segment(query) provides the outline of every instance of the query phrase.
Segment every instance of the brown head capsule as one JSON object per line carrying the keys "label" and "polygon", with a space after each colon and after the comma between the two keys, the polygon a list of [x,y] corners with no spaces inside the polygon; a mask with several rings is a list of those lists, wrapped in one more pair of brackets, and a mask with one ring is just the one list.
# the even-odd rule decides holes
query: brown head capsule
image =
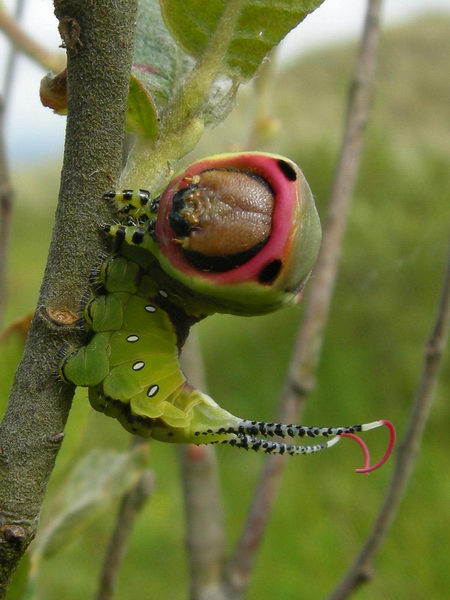
{"label": "brown head capsule", "polygon": [[174,196],[169,218],[171,226],[178,236],[177,240],[181,245],[188,261],[201,269],[215,271],[223,271],[241,265],[259,251],[270,237],[274,204],[274,194],[269,184],[257,174],[245,170],[213,168],[194,176],[191,183],[177,192]]}

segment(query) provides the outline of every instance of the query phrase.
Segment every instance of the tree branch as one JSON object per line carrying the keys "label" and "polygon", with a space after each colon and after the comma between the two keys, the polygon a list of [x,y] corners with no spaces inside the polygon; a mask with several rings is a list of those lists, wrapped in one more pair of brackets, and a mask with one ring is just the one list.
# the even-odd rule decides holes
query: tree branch
{"label": "tree branch", "polygon": [[398,449],[397,459],[389,487],[386,493],[384,501],[366,542],[345,576],[328,598],[328,600],[345,600],[363,583],[371,577],[373,570],[373,562],[376,553],[383,543],[394,520],[410,479],[425,427],[431,410],[434,392],[438,378],[444,350],[448,341],[450,325],[450,251],[449,251],[447,267],[445,272],[443,288],[434,324],[428,340],[425,346],[423,369],[410,414],[409,422],[406,433]]}
{"label": "tree branch", "polygon": [[[349,92],[346,118],[340,152],[336,167],[321,250],[309,288],[305,306],[305,316],[298,333],[280,406],[279,420],[283,422],[295,422],[315,384],[315,378],[324,334],[335,284],[341,248],[360,160],[363,142],[363,135],[370,108],[378,42],[382,0],[368,0],[367,12],[358,57],[356,61]],[[282,456],[270,456],[267,460],[254,496],[247,520],[226,574],[225,583],[233,599],[241,597],[249,583],[257,551],[260,545],[278,489],[285,460]]]}
{"label": "tree branch", "polygon": [[280,121],[272,113],[272,100],[275,83],[275,70],[277,53],[275,48],[269,54],[258,69],[258,73],[253,82],[253,95],[252,110],[250,118],[250,129],[247,142],[244,147],[254,151],[256,149],[261,150],[276,136],[280,129]]}
{"label": "tree branch", "polygon": [[7,258],[11,225],[12,208],[14,193],[10,179],[4,137],[4,120],[5,104],[0,97],[0,329],[3,325],[4,314],[7,298]]}
{"label": "tree branch", "polygon": [[[136,518],[144,506],[154,487],[154,475],[149,469],[145,469],[135,485],[124,495],[120,504],[115,527],[110,539],[104,559],[99,588],[97,595],[97,600],[111,600],[113,595],[119,570],[125,554],[127,544]],[[138,443],[143,443],[140,439]]]}
{"label": "tree branch", "polygon": [[80,343],[82,334],[76,325],[79,311],[79,302],[93,267],[97,265],[103,244],[98,225],[109,216],[109,209],[102,200],[102,193],[114,186],[119,174],[123,140],[123,126],[130,71],[136,1],[120,0],[55,0],[55,11],[61,23],[72,24],[67,37],[69,104],[64,162],[55,226],[37,310],[31,326],[23,358],[18,370],[6,414],[0,428],[0,598],[4,597],[8,582],[19,560],[35,533],[37,520],[47,483],[59,448],[73,393],[73,386],[64,385],[55,377],[62,345],[66,342]]}
{"label": "tree branch", "polygon": [[[224,600],[225,596],[221,587],[222,570],[225,551],[224,521],[215,450],[212,446],[200,446],[188,445],[180,447],[179,456],[185,507],[187,556],[189,561],[191,600]],[[197,387],[205,391],[206,387],[201,356],[201,351],[195,330],[190,336],[183,350],[183,369],[188,375],[188,379]]]}
{"label": "tree branch", "polygon": [[[10,44],[8,48],[2,91],[2,99],[0,96],[0,329],[3,325],[4,317],[8,293],[7,270],[7,263],[13,202],[14,198],[14,191],[11,184],[5,141],[4,130],[5,118],[9,101],[11,96],[12,81],[16,62],[17,53],[14,45]],[[18,0],[15,7],[15,16],[16,22],[21,16],[23,11],[25,0]]]}
{"label": "tree branch", "polygon": [[49,70],[56,73],[65,67],[65,61],[63,56],[49,51],[38,43],[25,32],[20,26],[16,19],[12,17],[2,8],[0,8],[0,28],[9,39],[14,46],[31,59],[41,65],[45,70]]}

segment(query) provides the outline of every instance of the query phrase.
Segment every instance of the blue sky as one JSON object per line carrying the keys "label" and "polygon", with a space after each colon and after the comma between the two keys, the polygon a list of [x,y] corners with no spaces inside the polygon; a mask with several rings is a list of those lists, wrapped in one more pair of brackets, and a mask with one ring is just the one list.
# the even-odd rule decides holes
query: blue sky
{"label": "blue sky", "polygon": [[[56,157],[62,153],[65,122],[65,118],[55,115],[48,109],[44,109],[39,102],[39,84],[44,72],[25,57],[20,57],[17,63],[16,75],[8,113],[6,134],[9,157],[13,164],[52,156]],[[366,4],[365,0],[325,0],[324,4],[311,15],[295,30],[288,35],[280,51],[281,61],[287,61],[312,48],[338,40],[348,39],[357,35],[361,28]],[[24,28],[35,36],[43,45],[52,50],[57,51],[60,41],[51,0],[28,0],[23,20]],[[407,20],[426,10],[444,10],[450,13],[450,0],[384,0],[384,20],[387,25]],[[5,57],[6,43],[0,34],[0,57]],[[14,0],[7,0],[3,3],[10,9],[14,6]],[[4,66],[0,65],[0,75]]]}

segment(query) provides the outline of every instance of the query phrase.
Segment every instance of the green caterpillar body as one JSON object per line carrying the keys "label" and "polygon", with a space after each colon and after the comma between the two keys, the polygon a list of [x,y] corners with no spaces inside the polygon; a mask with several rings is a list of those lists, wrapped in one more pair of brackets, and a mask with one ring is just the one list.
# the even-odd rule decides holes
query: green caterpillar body
{"label": "green caterpillar body", "polygon": [[[310,191],[298,167],[283,157],[253,153],[242,155],[221,155],[195,163],[173,181],[160,198],[154,201],[146,190],[111,192],[104,196],[114,201],[126,224],[107,225],[103,229],[113,238],[116,253],[106,259],[99,270],[96,292],[82,311],[90,337],[82,348],[67,348],[58,373],[64,381],[88,388],[90,402],[93,408],[117,419],[131,433],[168,442],[201,444],[220,443],[267,453],[309,454],[333,446],[343,437],[384,425],[385,421],[342,427],[312,427],[245,420],[222,409],[212,398],[188,384],[179,364],[179,352],[193,323],[215,312],[229,312],[242,315],[261,314],[298,301],[318,251],[320,226]],[[303,446],[264,439],[275,435],[281,437],[330,437],[323,443]],[[371,470],[384,462],[389,452],[375,467],[365,466],[360,472]]]}
{"label": "green caterpillar body", "polygon": [[[161,299],[167,304],[168,294],[137,264],[122,256],[112,256],[105,261],[100,270],[99,282],[105,293],[92,298],[85,307],[84,317],[93,335],[87,345],[78,350],[67,352],[60,369],[64,379],[89,388],[89,400],[95,409],[118,419],[128,431],[145,437],[150,436],[164,441],[183,442],[192,440],[196,433],[218,425],[215,414],[218,410],[229,426],[235,426],[239,421],[218,407],[214,401],[188,384],[180,368],[178,360],[177,332],[168,312],[161,307]],[[193,431],[195,413],[197,429]],[[214,441],[214,436],[209,436],[206,441]]]}

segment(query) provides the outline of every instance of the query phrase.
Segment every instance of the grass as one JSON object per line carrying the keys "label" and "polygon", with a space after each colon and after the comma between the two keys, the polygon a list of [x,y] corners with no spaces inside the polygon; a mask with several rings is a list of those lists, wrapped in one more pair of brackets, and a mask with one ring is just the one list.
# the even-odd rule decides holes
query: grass
{"label": "grass", "polygon": [[[392,419],[402,435],[420,370],[423,344],[429,331],[438,296],[448,240],[449,194],[450,188],[448,136],[443,133],[446,73],[443,67],[449,54],[448,20],[428,18],[385,34],[378,92],[342,259],[341,271],[325,341],[317,388],[308,407],[305,423],[327,423],[367,421],[383,417]],[[292,459],[287,468],[277,504],[257,562],[249,599],[270,598],[320,600],[330,591],[363,542],[381,500],[393,465],[389,464],[369,477],[359,477],[352,472],[361,460],[357,449],[349,442],[317,457]],[[450,503],[450,483],[446,480],[450,366],[447,358],[436,396],[435,406],[412,482],[387,541],[377,561],[375,580],[356,593],[357,600],[447,598],[450,590],[447,556],[443,549],[450,546],[450,536],[445,521]],[[247,319],[219,315],[198,325],[203,343],[211,395],[232,412],[260,419],[272,419],[294,331],[302,315],[301,307],[262,317]],[[313,54],[279,78],[283,89],[275,104],[290,135],[281,138],[280,147],[300,163],[314,191],[321,213],[325,213],[342,113],[342,102],[352,49],[344,46]],[[178,599],[187,598],[188,579],[183,551],[183,510],[174,448],[156,443],[151,446],[150,467],[156,471],[157,489],[136,524],[120,579],[117,600],[152,597]],[[40,168],[14,174],[18,194],[11,253],[9,321],[33,309],[45,260],[57,187],[56,168],[49,173]],[[43,565],[40,581],[40,598],[77,600],[94,594],[103,553],[115,511],[109,510],[82,535]],[[126,447],[127,437],[115,422],[91,411],[82,392],[75,402],[44,510],[43,522],[51,517],[51,501],[77,457],[95,447]],[[218,454],[226,509],[229,547],[236,541],[262,462],[259,457],[223,448]],[[226,129],[217,130],[208,152],[220,152],[242,125],[242,109]],[[13,357],[0,376],[2,400],[13,372]],[[375,432],[370,436],[371,446],[381,452],[385,440]]]}

